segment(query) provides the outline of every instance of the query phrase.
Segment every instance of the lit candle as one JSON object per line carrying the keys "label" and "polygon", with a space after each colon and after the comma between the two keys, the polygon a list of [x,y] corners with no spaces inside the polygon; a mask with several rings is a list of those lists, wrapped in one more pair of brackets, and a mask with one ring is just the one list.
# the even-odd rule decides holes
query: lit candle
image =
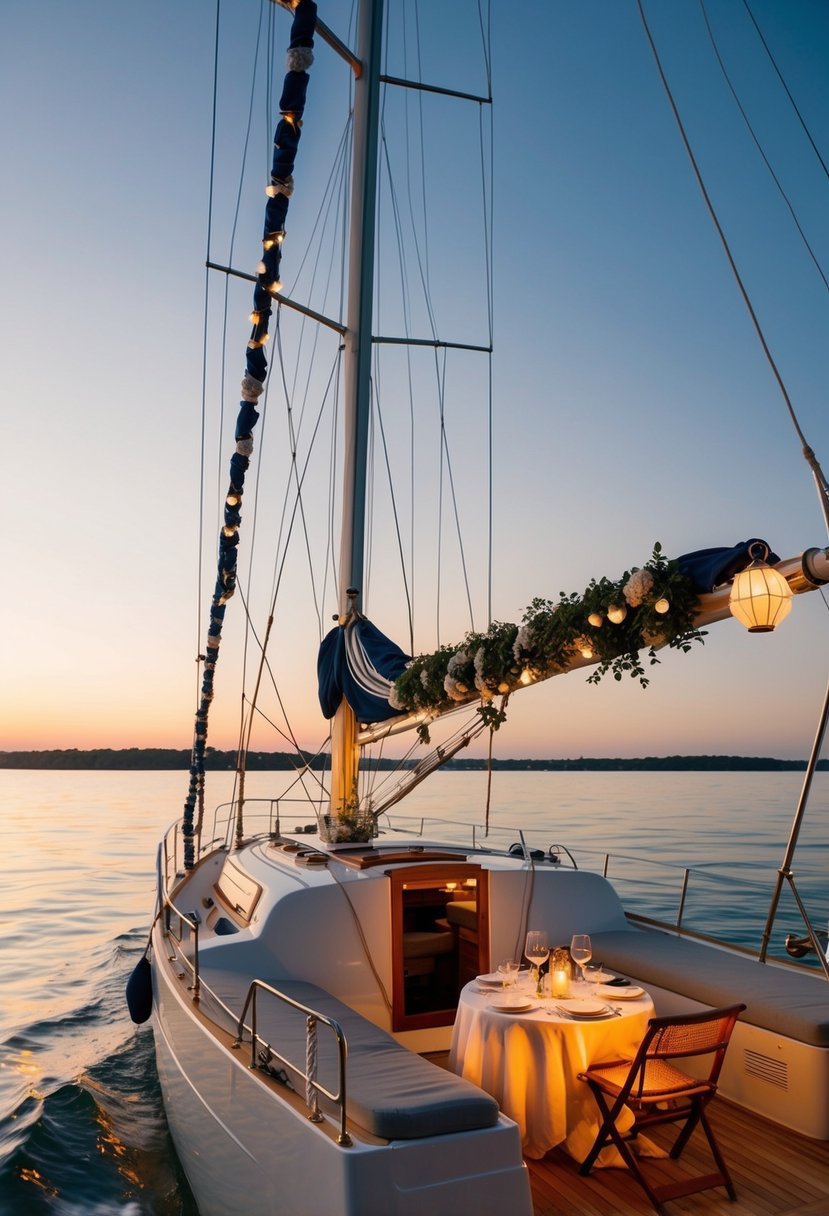
{"label": "lit candle", "polygon": [[562,968],[554,971],[552,975],[552,996],[555,998],[563,998],[569,995],[570,978],[568,971]]}

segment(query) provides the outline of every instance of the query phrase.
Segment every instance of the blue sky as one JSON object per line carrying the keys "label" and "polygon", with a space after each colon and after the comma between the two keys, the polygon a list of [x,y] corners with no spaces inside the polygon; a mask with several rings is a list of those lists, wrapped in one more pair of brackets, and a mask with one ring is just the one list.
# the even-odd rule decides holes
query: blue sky
{"label": "blue sky", "polygon": [[[203,2],[125,4],[6,1],[0,26],[4,242],[0,373],[8,481],[0,747],[189,746],[199,627],[195,603],[202,313],[210,125],[213,11]],[[656,539],[670,555],[763,534],[782,555],[827,542],[814,487],[687,164],[633,2],[495,2],[493,15],[495,116],[494,617],[515,621],[534,596],[552,597],[646,560]],[[829,615],[819,595],[802,597],[784,628],[768,638],[747,637],[735,623],[719,626],[693,656],[666,656],[650,687],[588,687],[577,674],[514,698],[509,727],[495,742],[500,755],[632,755],[691,751],[806,755],[824,687]],[[714,61],[697,2],[649,2],[646,10],[707,182],[808,439],[828,465],[829,297],[760,161]],[[825,272],[829,267],[829,187],[739,0],[707,0],[706,9],[735,86]],[[829,160],[829,9],[818,0],[751,0],[751,7],[825,160]],[[431,256],[452,292],[439,314],[442,336],[452,339],[471,321],[453,290],[475,281],[448,174],[464,159],[451,148],[449,123],[431,129],[438,171],[428,185],[445,193]],[[230,165],[240,146],[258,7],[254,0],[224,0],[227,122],[219,138]],[[473,90],[483,86],[464,19],[475,6],[422,4],[421,26],[439,33],[427,70]],[[335,140],[342,118],[330,116],[325,51],[318,51],[298,168],[298,191],[317,189],[314,142]],[[324,727],[313,707],[315,653],[297,644],[287,675],[308,681],[296,722],[307,747],[319,743]],[[461,412],[455,452],[460,481],[483,454],[483,427]],[[465,519],[480,613],[483,524]],[[380,627],[393,634],[400,626],[376,573]],[[460,639],[469,622],[448,606],[441,641]],[[210,735],[217,747],[234,745],[234,708]],[[347,4],[319,6],[333,28],[347,29]],[[217,198],[216,249],[234,191]],[[300,254],[299,239],[286,242],[285,271]],[[246,309],[238,326],[238,362],[247,336]],[[425,607],[420,646],[433,645]],[[236,247],[245,268],[259,255]]]}

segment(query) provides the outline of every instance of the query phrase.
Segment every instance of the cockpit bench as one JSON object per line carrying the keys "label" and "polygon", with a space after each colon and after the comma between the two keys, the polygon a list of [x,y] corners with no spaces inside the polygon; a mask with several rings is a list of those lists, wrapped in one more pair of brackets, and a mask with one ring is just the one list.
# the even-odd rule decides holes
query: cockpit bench
{"label": "cockpit bench", "polygon": [[747,1007],[740,1020],[809,1045],[829,1048],[829,985],[818,977],[744,957],[669,934],[631,928],[594,933],[592,937],[594,957],[603,961],[604,965],[646,985],[654,985],[712,1007],[721,1007],[744,1001]]}
{"label": "cockpit bench", "polygon": [[[443,1069],[397,1043],[391,1036],[318,986],[301,981],[274,978],[272,986],[298,1002],[338,1022],[347,1040],[346,1094],[348,1118],[374,1136],[389,1140],[421,1138],[493,1127],[499,1120],[499,1108],[494,1099],[467,1081]],[[263,991],[257,1000],[257,1034],[299,1070],[306,1070],[306,1015]],[[337,1055],[334,1035],[326,1025],[317,1023],[317,1080],[333,1093],[337,1091]],[[201,978],[229,1008],[240,1008],[246,994],[228,990],[238,988],[238,979],[232,973],[206,967]],[[293,1076],[294,1085],[302,1093],[305,1081]]]}

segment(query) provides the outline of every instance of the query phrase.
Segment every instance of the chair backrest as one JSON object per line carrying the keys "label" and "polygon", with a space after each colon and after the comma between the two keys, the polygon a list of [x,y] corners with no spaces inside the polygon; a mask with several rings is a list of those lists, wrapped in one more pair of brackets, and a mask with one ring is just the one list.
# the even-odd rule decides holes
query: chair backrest
{"label": "chair backrest", "polygon": [[630,1070],[631,1092],[635,1092],[637,1077],[640,1087],[643,1083],[645,1066],[650,1061],[662,1061],[710,1055],[711,1059],[707,1077],[704,1081],[713,1088],[716,1084],[734,1026],[739,1016],[746,1008],[745,1004],[738,1004],[730,1007],[703,1011],[696,1014],[655,1017],[650,1019],[644,1036]]}

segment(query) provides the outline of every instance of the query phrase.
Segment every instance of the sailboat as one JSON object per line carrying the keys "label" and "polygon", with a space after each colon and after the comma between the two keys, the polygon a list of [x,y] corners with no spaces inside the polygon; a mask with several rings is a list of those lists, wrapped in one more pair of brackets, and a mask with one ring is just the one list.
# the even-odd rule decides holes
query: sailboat
{"label": "sailboat", "polygon": [[[421,393],[424,355],[435,391],[442,478],[407,506],[412,522],[434,495],[453,505],[461,472],[449,462],[442,404],[455,376],[471,395],[486,401],[492,360],[491,283],[483,277],[483,335],[472,337],[458,309],[459,338],[447,339],[406,292],[380,314],[372,302],[392,263],[426,286],[426,229],[415,227],[424,262],[406,262],[397,230],[378,226],[378,198],[384,188],[397,221],[412,204],[394,192],[388,134],[393,93],[415,99],[407,116],[435,100],[472,108],[477,127],[490,104],[489,92],[407,79],[395,71],[380,2],[361,0],[353,44],[321,19],[313,0],[268,5],[274,23],[263,40],[288,43],[287,70],[281,83],[258,266],[249,272],[211,254],[207,263],[231,291],[240,285],[254,296],[228,473],[220,474],[218,562],[202,647],[190,781],[182,814],[158,845],[156,911],[147,955],[131,981],[130,1004],[136,1022],[152,1015],[159,1075],[170,1130],[202,1216],[339,1213],[357,1216],[506,1211],[531,1216],[533,1202],[518,1128],[488,1092],[428,1059],[449,1049],[461,990],[516,951],[527,927],[546,925],[561,941],[590,932],[607,966],[648,986],[658,1012],[747,999],[721,1092],[806,1136],[829,1140],[829,991],[824,939],[808,919],[792,953],[810,951],[819,965],[803,971],[696,941],[678,927],[653,926],[626,914],[609,880],[532,846],[524,832],[500,849],[479,822],[457,838],[391,818],[404,796],[476,738],[492,738],[525,690],[576,670],[644,683],[665,650],[690,651],[709,627],[734,615],[756,633],[775,629],[798,597],[829,583],[829,551],[817,544],[782,559],[758,536],[669,558],[659,545],[622,574],[593,579],[583,593],[535,600],[520,622],[488,622],[429,650],[380,628],[392,578],[370,578],[368,555],[381,542],[403,549],[404,512],[393,495],[377,503],[393,440],[379,404],[384,376]],[[303,201],[302,155],[310,139],[315,59],[345,64],[352,104],[343,141],[331,136],[334,174],[320,181],[320,210]],[[241,700],[237,776],[232,802],[211,812],[207,803],[212,705],[229,663],[226,648],[248,668]],[[314,262],[305,299],[285,285],[295,215],[301,206],[344,256],[348,278],[332,309],[340,276]],[[319,750],[299,747],[269,644],[282,629],[285,672],[302,663],[328,726]],[[246,761],[259,747],[259,726],[298,746],[283,790],[264,800],[246,794]],[[288,453],[285,497],[280,501],[259,484],[257,443],[264,445],[265,403],[284,397]],[[298,577],[296,549],[312,551],[321,530],[322,553],[308,576],[319,653],[304,653],[305,620],[287,640],[282,585]],[[267,519],[280,534],[265,625],[252,622],[253,581],[241,553],[247,530],[257,547]],[[322,506],[307,493],[314,442],[326,431],[342,440],[343,456],[326,447],[319,465],[343,498]],[[827,721],[824,708],[795,822],[803,816]],[[809,467],[828,523],[827,483],[812,450]],[[491,170],[483,157],[480,231],[492,235],[486,195]],[[391,786],[392,742],[413,739]],[[321,628],[323,603],[336,597],[333,627]],[[238,605],[246,632],[231,637],[229,623]],[[408,434],[401,447],[413,464],[421,452]],[[289,342],[316,362],[290,362]],[[795,881],[787,852],[779,884]],[[345,218],[334,217],[338,188]],[[390,354],[381,374],[377,350]]]}

